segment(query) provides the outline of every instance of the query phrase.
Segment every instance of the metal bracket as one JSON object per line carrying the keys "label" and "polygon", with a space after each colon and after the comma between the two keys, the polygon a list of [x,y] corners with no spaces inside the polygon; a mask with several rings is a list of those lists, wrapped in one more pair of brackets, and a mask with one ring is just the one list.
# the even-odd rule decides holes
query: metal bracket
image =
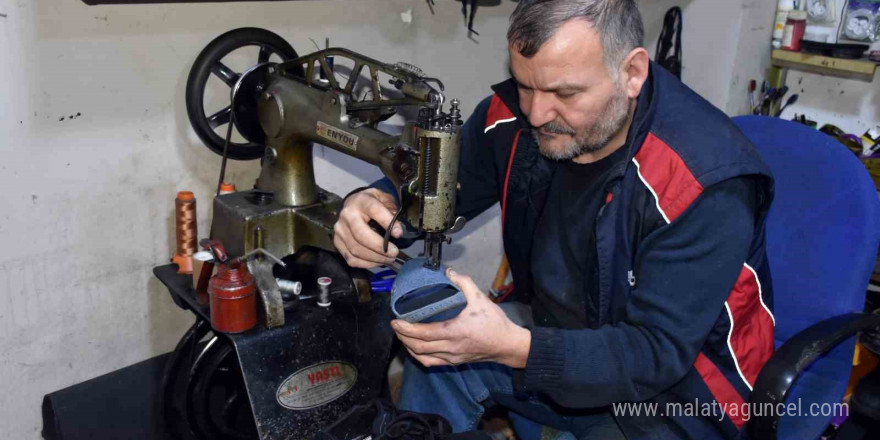
{"label": "metal bracket", "polygon": [[273,328],[282,326],[285,322],[283,302],[280,290],[274,276],[273,271],[274,262],[270,260],[258,260],[255,259],[248,261],[248,268],[250,272],[254,277],[261,300],[265,319],[264,324],[267,328]]}

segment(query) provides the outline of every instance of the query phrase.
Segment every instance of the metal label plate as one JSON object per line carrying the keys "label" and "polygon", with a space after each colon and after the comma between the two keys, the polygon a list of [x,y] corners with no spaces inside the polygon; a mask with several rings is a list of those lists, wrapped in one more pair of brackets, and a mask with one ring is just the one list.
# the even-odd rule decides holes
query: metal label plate
{"label": "metal label plate", "polygon": [[358,373],[356,367],[350,363],[337,361],[330,361],[312,365],[299,370],[291,375],[281,383],[276,393],[276,399],[283,407],[294,410],[304,410],[322,406],[344,395],[355,385]]}
{"label": "metal label plate", "polygon": [[356,152],[359,137],[355,135],[342,130],[320,121],[318,121],[316,133],[320,136],[343,146]]}

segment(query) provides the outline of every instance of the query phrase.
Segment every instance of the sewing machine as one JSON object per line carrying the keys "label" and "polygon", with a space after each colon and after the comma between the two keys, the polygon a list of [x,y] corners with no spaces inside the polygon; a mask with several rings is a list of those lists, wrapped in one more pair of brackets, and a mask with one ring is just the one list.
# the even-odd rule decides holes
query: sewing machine
{"label": "sewing machine", "polygon": [[[195,61],[187,86],[187,107],[194,130],[211,150],[234,159],[261,159],[261,172],[253,189],[214,197],[211,238],[223,244],[230,256],[241,256],[260,249],[286,263],[283,268],[270,258],[252,257],[246,264],[257,285],[260,322],[252,330],[236,335],[214,333],[206,345],[203,341],[211,332],[205,298],[192,289],[190,278],[177,274],[174,265],[158,267],[154,272],[169,288],[176,303],[195,312],[198,321],[180,343],[167,369],[163,388],[165,423],[177,438],[246,438],[277,439],[310,438],[318,429],[333,422],[349,408],[378,396],[383,389],[391,344],[389,297],[371,292],[370,272],[348,268],[333,246],[333,228],[343,199],[317,186],[313,164],[313,142],[376,165],[395,187],[400,208],[394,216],[409,225],[407,237],[424,239],[424,254],[420,270],[440,271],[443,243],[464,225],[464,219],[454,217],[461,119],[457,101],[451,101],[447,113],[442,83],[408,63],[387,64],[342,48],[329,48],[299,57],[281,37],[261,29],[245,28],[229,32],[212,41]],[[203,108],[204,85],[212,74],[231,87],[231,105],[208,117]],[[244,45],[260,47],[257,64],[240,74],[226,67],[221,58]],[[399,135],[388,135],[377,126],[403,109],[416,110]],[[317,305],[318,277],[333,278],[329,306]],[[215,128],[231,123],[247,142],[235,142],[217,135]],[[283,278],[302,281],[302,292],[293,296],[278,285]],[[378,225],[376,231],[383,233],[392,225]]]}

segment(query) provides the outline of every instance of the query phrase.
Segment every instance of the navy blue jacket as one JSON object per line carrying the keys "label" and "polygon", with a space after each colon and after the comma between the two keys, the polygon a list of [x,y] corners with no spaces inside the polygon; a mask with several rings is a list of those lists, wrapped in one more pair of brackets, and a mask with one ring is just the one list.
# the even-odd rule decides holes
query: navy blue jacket
{"label": "navy blue jacket", "polygon": [[[748,417],[743,406],[760,369],[773,352],[772,294],[765,252],[764,220],[772,198],[772,176],[756,151],[729,118],[666,71],[652,64],[650,76],[640,95],[634,120],[627,137],[628,159],[615,169],[606,189],[606,202],[596,221],[600,300],[593,327],[577,331],[535,327],[527,367],[514,378],[520,392],[539,396],[565,408],[596,408],[623,402],[656,402],[656,414],[615,414],[617,422],[630,440],[648,438],[731,438],[737,436]],[[493,87],[495,94],[481,102],[463,128],[458,213],[470,219],[497,203],[502,205],[503,240],[514,282],[513,299],[528,303],[531,285],[530,256],[535,228],[557,163],[542,157],[519,107],[516,85],[511,79]],[[752,206],[744,206],[740,198],[728,196],[721,182],[746,181],[754,192]],[[702,406],[716,404],[713,416],[700,416]],[[683,405],[677,414],[674,404]]]}

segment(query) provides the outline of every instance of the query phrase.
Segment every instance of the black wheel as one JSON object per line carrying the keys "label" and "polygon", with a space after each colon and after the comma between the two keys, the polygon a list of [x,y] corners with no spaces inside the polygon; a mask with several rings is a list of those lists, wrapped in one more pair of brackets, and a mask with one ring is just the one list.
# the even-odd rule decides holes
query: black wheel
{"label": "black wheel", "polygon": [[[217,111],[207,112],[204,107],[204,98],[207,84],[211,75],[215,75],[231,90],[241,75],[222,62],[223,58],[238,49],[249,46],[259,47],[259,53],[255,65],[267,62],[274,55],[285,61],[299,57],[293,47],[281,37],[267,30],[256,28],[240,28],[225,33],[216,38],[205,47],[195,60],[188,77],[185,97],[188,116],[193,129],[206,146],[217,154],[223,154],[225,139],[214,130],[219,127],[223,127],[231,121],[231,109],[229,105]],[[250,160],[260,158],[263,154],[265,146],[259,143],[249,142],[242,143],[230,142],[228,153],[229,158],[239,160]]]}
{"label": "black wheel", "polygon": [[225,440],[256,440],[258,435],[242,373],[232,344],[223,336],[214,336],[191,369],[192,374],[188,395],[188,408],[190,425],[198,439]]}
{"label": "black wheel", "polygon": [[[160,397],[160,412],[166,433],[176,440],[256,440],[258,436],[242,374],[232,344],[225,336],[213,334],[209,322],[199,319],[183,337],[169,359],[163,375]],[[202,341],[208,336],[207,342]]]}
{"label": "black wheel", "polygon": [[159,407],[160,407],[161,420],[167,433],[177,440],[193,440],[197,438],[190,427],[189,417],[187,410],[187,395],[190,371],[195,361],[204,347],[202,340],[211,330],[210,324],[200,318],[194,324],[181,339],[169,358],[166,364],[162,379]]}

